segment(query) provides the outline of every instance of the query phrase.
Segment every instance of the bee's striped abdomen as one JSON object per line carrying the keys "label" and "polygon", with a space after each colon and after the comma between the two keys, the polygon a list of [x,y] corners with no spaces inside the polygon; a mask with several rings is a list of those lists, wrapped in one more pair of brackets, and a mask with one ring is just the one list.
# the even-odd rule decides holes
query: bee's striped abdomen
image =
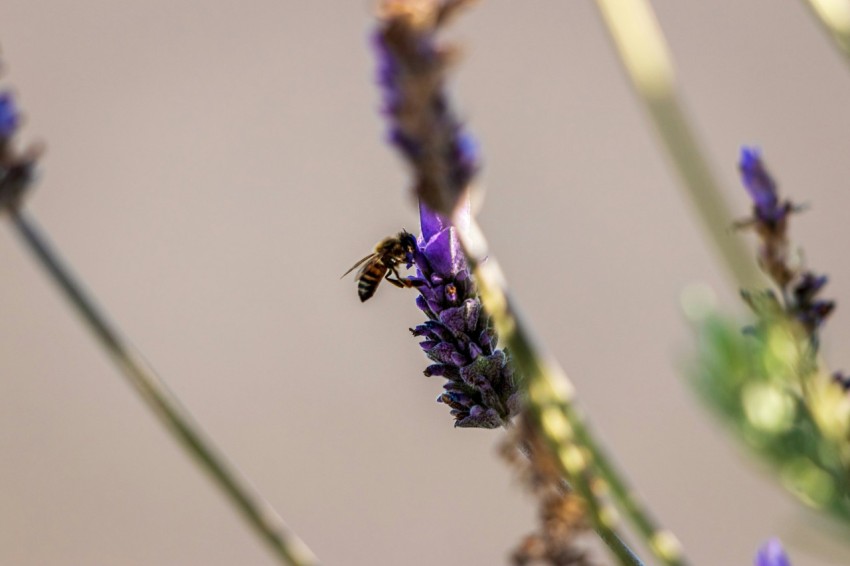
{"label": "bee's striped abdomen", "polygon": [[359,275],[358,280],[358,294],[361,302],[364,302],[373,296],[379,284],[387,272],[388,268],[383,263],[379,257],[368,263],[363,269]]}

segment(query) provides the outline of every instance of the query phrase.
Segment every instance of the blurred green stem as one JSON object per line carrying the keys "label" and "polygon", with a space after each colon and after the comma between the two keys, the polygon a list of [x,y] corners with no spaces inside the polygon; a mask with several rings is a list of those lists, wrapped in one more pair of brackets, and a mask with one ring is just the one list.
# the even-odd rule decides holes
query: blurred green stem
{"label": "blurred green stem", "polygon": [[808,6],[827,32],[832,36],[836,45],[843,55],[846,63],[850,64],[850,0],[807,0],[803,2]]}
{"label": "blurred green stem", "polygon": [[527,407],[538,429],[553,453],[564,476],[587,502],[594,527],[622,565],[641,565],[640,559],[625,545],[620,534],[616,511],[601,493],[609,489],[648,546],[659,560],[667,566],[682,566],[686,564],[678,542],[672,533],[658,526],[648,511],[632,496],[623,476],[607,456],[603,447],[590,430],[574,403],[574,387],[558,363],[532,335],[528,326],[524,324],[516,306],[510,296],[504,275],[494,256],[490,252],[485,238],[475,218],[468,222],[461,215],[454,221],[460,241],[474,274],[485,309],[492,316],[497,332],[510,352],[528,394]]}
{"label": "blurred green stem", "polygon": [[318,560],[301,540],[287,528],[278,514],[247,481],[203,433],[192,417],[166,385],[130,346],[123,339],[74,278],[33,222],[24,212],[16,207],[10,207],[9,211],[13,222],[23,241],[49,274],[124,375],[173,436],[182,446],[211,477],[255,531],[268,545],[281,563],[296,566],[313,566],[318,564]]}
{"label": "blurred green stem", "polygon": [[677,97],[673,65],[668,49],[649,2],[645,0],[596,0],[608,32],[636,92],[644,103],[654,126],[673,165],[682,182],[679,186],[684,190],[702,223],[702,227],[737,284],[744,288],[760,288],[764,286],[764,277],[757,268],[749,251],[732,229],[732,216],[699,141]]}

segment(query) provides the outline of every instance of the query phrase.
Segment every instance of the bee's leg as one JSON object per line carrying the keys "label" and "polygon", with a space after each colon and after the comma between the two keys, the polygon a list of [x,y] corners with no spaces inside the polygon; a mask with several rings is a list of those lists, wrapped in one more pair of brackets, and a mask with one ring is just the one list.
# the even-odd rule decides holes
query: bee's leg
{"label": "bee's leg", "polygon": [[388,276],[384,278],[392,284],[400,288],[404,288],[406,286],[402,281],[395,279],[393,279]]}
{"label": "bee's leg", "polygon": [[[395,268],[390,268],[387,272],[385,279],[394,285],[400,288],[408,288],[416,286],[415,283],[407,279],[401,277]],[[393,274],[394,278],[389,277]]]}

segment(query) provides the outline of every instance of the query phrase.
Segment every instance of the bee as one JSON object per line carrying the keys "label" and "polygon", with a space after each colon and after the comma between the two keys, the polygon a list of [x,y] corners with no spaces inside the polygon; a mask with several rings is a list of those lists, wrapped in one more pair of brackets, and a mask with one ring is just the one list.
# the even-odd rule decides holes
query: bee
{"label": "bee", "polygon": [[357,274],[358,292],[360,300],[364,302],[373,296],[382,279],[385,279],[397,287],[402,288],[415,286],[412,282],[406,279],[402,279],[398,272],[398,267],[405,262],[409,268],[413,262],[412,255],[416,248],[416,238],[404,229],[396,235],[385,238],[376,245],[374,252],[354,264],[342,277],[347,275],[359,266],[363,266]]}

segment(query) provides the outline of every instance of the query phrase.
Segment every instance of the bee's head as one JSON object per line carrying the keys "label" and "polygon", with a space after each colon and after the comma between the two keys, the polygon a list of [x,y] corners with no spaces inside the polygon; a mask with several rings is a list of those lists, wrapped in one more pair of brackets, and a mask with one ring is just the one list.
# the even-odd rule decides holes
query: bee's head
{"label": "bee's head", "polygon": [[417,248],[417,242],[415,236],[403,229],[399,234],[398,237],[406,256],[406,261],[409,268],[413,263],[413,255]]}

